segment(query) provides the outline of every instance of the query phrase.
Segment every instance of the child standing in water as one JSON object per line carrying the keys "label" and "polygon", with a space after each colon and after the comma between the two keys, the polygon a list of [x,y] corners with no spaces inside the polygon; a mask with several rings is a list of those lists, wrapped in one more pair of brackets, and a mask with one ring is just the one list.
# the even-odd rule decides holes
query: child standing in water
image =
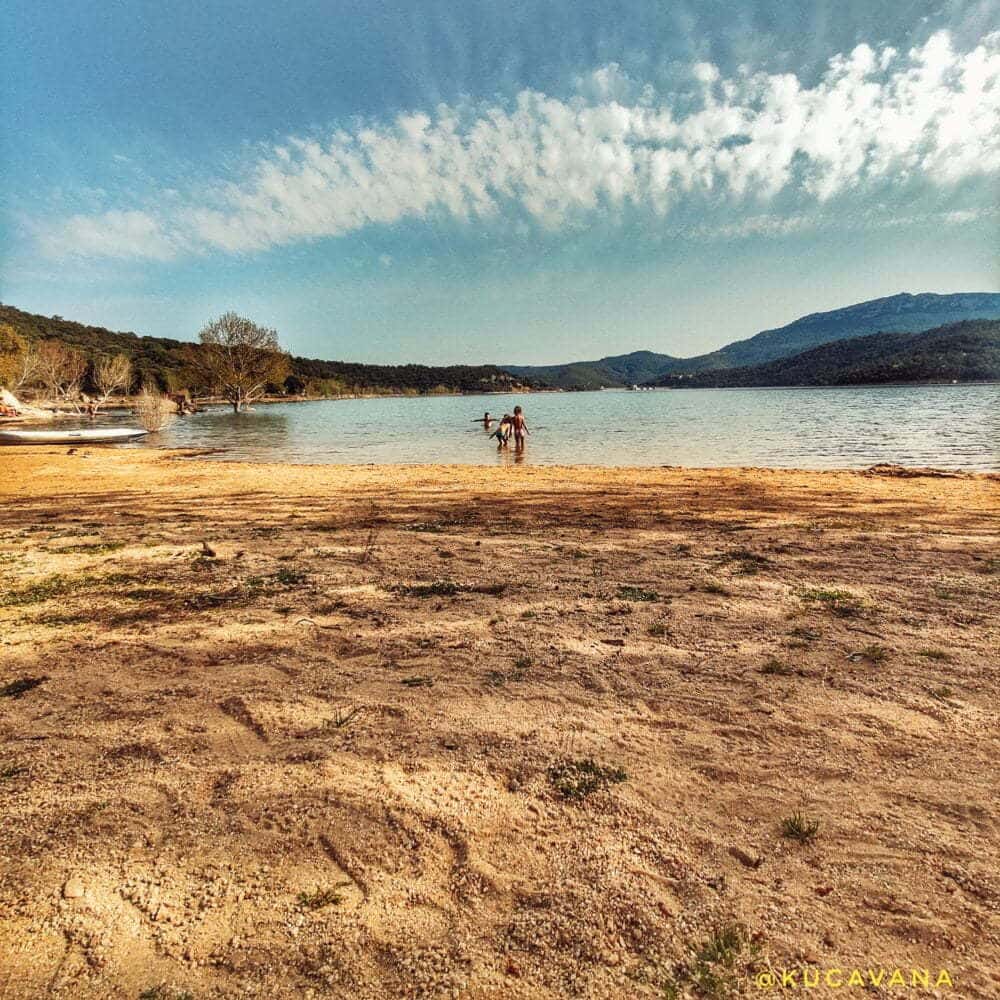
{"label": "child standing in water", "polygon": [[510,414],[505,413],[502,418],[496,430],[490,435],[491,439],[495,437],[498,441],[498,451],[507,445],[513,426],[513,419]]}
{"label": "child standing in water", "polygon": [[524,447],[526,434],[530,433],[527,427],[526,422],[523,416],[522,407],[519,405],[514,408],[513,416],[511,419],[515,443],[515,450],[521,451]]}

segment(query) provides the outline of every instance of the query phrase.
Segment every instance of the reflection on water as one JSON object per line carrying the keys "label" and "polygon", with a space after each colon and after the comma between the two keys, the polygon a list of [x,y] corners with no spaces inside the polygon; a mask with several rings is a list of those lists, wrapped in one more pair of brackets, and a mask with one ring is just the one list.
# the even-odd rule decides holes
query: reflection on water
{"label": "reflection on water", "polygon": [[[221,408],[181,419],[149,442],[163,446],[223,449],[220,458],[317,463],[390,463],[551,464],[823,467],[863,467],[881,462],[985,470],[1000,469],[1000,385],[781,390],[769,389],[527,394],[523,396],[431,397],[329,401],[258,406],[253,412],[237,415]],[[517,403],[523,405],[531,432],[523,456],[510,447],[500,451],[476,418],[489,408],[497,417]]]}

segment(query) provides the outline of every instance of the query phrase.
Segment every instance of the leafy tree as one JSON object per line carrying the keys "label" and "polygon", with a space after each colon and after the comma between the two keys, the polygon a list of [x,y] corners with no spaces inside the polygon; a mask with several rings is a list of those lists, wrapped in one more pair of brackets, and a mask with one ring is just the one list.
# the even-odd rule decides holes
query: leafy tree
{"label": "leafy tree", "polygon": [[12,389],[17,388],[18,378],[23,366],[23,360],[28,353],[29,347],[27,340],[23,337],[9,324],[0,324],[0,384]]}
{"label": "leafy tree", "polygon": [[281,348],[276,331],[256,324],[248,319],[229,312],[208,324],[199,334],[200,350],[190,352],[191,363],[220,393],[233,407],[234,414],[264,395],[269,384],[281,384],[289,373],[290,356]]}

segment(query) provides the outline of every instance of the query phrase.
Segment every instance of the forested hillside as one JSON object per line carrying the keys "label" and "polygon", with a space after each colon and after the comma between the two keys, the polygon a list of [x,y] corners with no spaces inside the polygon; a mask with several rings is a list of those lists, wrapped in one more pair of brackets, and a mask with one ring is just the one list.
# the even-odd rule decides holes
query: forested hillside
{"label": "forested hillside", "polygon": [[[295,394],[306,392],[315,395],[327,395],[401,392],[409,394],[424,393],[501,391],[531,384],[494,366],[433,366],[415,365],[387,366],[292,357],[291,372],[284,386],[274,388]],[[80,350],[92,361],[104,355],[122,353],[132,359],[136,387],[150,382],[165,391],[191,390],[196,393],[208,392],[211,387],[199,384],[199,376],[187,354],[198,347],[190,342],[119,332],[66,320],[59,316],[45,317],[0,304],[0,324],[8,324],[30,343],[53,339]]]}
{"label": "forested hillside", "polygon": [[657,386],[680,387],[832,386],[840,385],[1000,380],[1000,320],[970,320],[919,333],[882,333],[832,342],[795,355],[761,365],[696,373],[666,375],[654,381]]}

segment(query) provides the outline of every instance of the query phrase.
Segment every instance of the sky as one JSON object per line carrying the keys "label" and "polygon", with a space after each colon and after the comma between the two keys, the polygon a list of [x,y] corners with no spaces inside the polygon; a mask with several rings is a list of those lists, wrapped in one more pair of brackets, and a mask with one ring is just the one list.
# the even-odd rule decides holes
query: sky
{"label": "sky", "polygon": [[649,3],[636,0],[413,0],[409,3],[229,0],[10,0],[0,11],[0,300],[27,310],[139,333],[193,340],[204,323],[231,308],[275,329],[294,354],[372,362],[532,364],[594,358],[640,349],[690,357],[809,313],[899,292],[1000,291],[1000,0],[936,2],[854,0]]}

